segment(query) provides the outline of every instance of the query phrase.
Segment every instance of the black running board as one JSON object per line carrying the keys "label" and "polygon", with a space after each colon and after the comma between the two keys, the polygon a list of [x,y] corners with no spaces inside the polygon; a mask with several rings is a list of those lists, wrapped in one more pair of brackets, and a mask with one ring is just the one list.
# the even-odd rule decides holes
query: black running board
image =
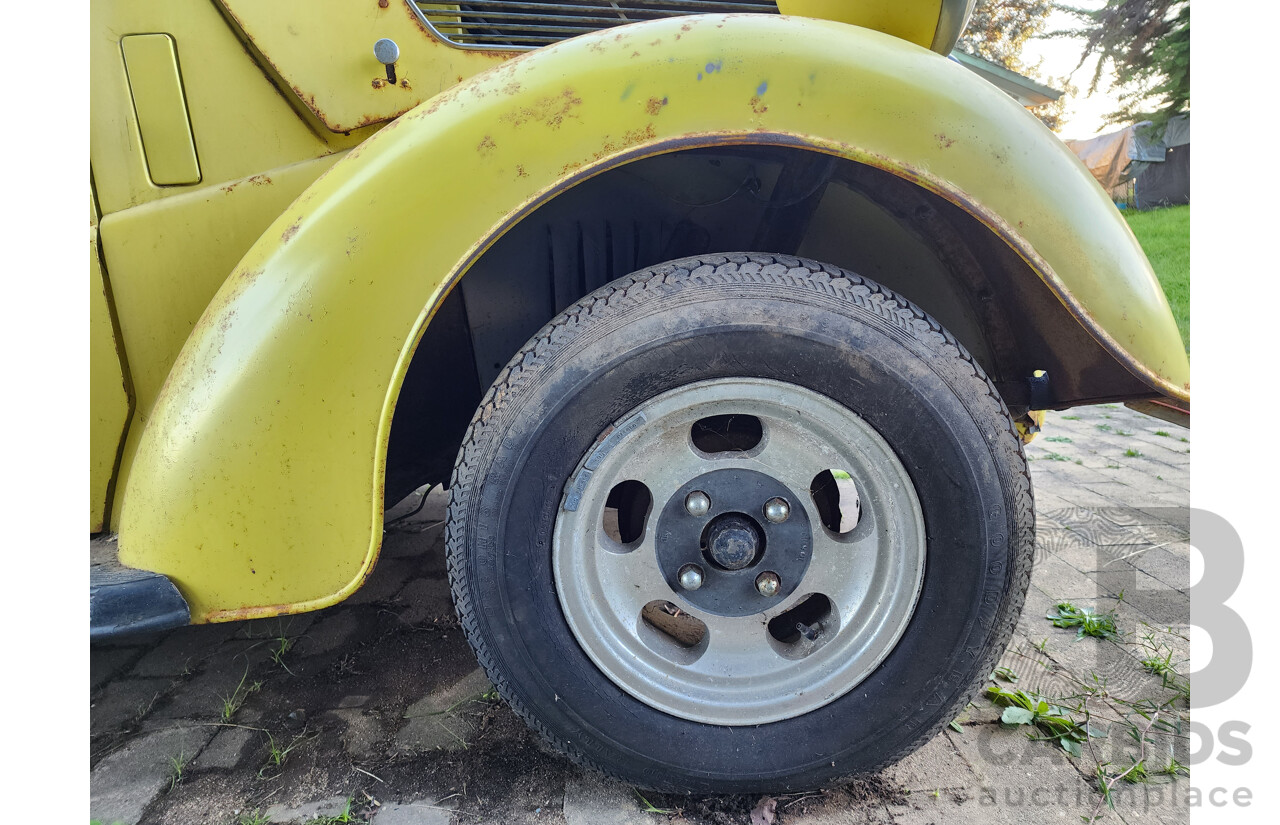
{"label": "black running board", "polygon": [[188,625],[190,621],[189,607],[175,585],[166,577],[157,573],[126,567],[119,562],[114,537],[91,538],[90,619],[90,641],[98,642],[131,635],[154,633]]}

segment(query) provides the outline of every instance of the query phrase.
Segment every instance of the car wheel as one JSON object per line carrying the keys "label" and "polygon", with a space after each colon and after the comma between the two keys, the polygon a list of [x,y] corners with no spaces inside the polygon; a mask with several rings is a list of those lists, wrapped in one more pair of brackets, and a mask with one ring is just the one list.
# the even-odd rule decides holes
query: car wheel
{"label": "car wheel", "polygon": [[474,416],[451,481],[447,536],[450,579],[462,626],[488,676],[509,705],[552,745],[580,763],[644,788],[677,792],[758,792],[809,789],[886,766],[928,741],[969,701],[1009,640],[1028,586],[1034,540],[1030,480],[1015,426],[994,387],[968,353],[928,315],[883,287],[833,266],[777,255],[741,254],[674,261],[623,278],[580,300],[543,328],[502,370]]}

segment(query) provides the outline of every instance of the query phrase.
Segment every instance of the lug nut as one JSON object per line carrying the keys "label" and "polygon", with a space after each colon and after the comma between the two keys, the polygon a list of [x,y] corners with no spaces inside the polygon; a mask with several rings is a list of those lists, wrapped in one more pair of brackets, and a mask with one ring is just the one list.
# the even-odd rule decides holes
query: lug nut
{"label": "lug nut", "polygon": [[780,524],[784,522],[789,518],[790,510],[788,502],[784,499],[780,497],[775,497],[767,501],[764,506],[764,514],[767,520],[776,524]]}
{"label": "lug nut", "polygon": [[701,491],[694,491],[689,493],[685,500],[685,506],[688,513],[696,517],[700,517],[706,515],[710,509],[711,503],[709,496],[705,493]]}
{"label": "lug nut", "polygon": [[767,571],[760,574],[756,580],[756,588],[761,595],[768,598],[772,598],[779,592],[780,586],[780,580],[776,573]]}
{"label": "lug nut", "polygon": [[688,564],[679,569],[678,579],[682,588],[692,591],[700,588],[704,581],[704,577],[702,569],[698,565],[692,564]]}

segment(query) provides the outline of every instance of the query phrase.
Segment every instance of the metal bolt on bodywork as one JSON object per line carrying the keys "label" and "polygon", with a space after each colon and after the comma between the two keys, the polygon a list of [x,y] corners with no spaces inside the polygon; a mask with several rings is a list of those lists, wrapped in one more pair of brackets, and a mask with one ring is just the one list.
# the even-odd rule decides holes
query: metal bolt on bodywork
{"label": "metal bolt on bodywork", "polygon": [[790,515],[790,508],[788,502],[784,499],[780,497],[774,497],[765,502],[763,511],[766,519],[772,523],[779,524],[786,522]]}
{"label": "metal bolt on bodywork", "polygon": [[694,491],[689,493],[685,500],[685,508],[688,513],[696,517],[700,517],[707,514],[711,506],[711,502],[707,494],[701,491]]}
{"label": "metal bolt on bodywork", "polygon": [[770,598],[776,595],[779,591],[781,585],[780,580],[776,573],[767,571],[760,574],[756,580],[756,588],[761,595]]}
{"label": "metal bolt on bodywork", "polygon": [[699,566],[692,564],[687,564],[680,569],[678,577],[681,587],[687,590],[697,590],[702,586],[704,579],[703,572]]}
{"label": "metal bolt on bodywork", "polygon": [[382,38],[375,42],[373,51],[376,59],[385,66],[387,77],[387,81],[392,84],[396,83],[395,65],[400,55],[399,47],[394,41],[388,38]]}

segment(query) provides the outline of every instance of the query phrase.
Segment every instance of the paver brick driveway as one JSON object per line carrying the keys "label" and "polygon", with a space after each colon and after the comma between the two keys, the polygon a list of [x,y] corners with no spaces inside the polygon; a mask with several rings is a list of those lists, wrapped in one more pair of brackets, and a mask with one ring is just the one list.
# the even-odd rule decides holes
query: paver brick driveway
{"label": "paver brick driveway", "polygon": [[[1098,734],[1073,758],[1040,727],[1000,725],[1003,709],[984,696],[924,748],[888,771],[843,787],[776,798],[642,796],[632,789],[581,770],[549,752],[492,693],[463,638],[450,604],[441,532],[445,496],[434,491],[419,514],[390,526],[377,568],[366,586],[347,602],[314,614],[253,622],[185,628],[160,636],[94,647],[91,653],[91,818],[105,823],[375,822],[379,825],[410,823],[567,823],[573,825],[675,822],[746,825],[754,820],[799,825],[847,823],[1005,823],[1078,822],[1098,807],[1097,766],[1118,775],[1142,753],[1149,777],[1145,783],[1114,782],[1112,822],[1185,824],[1188,752],[1190,432],[1109,404],[1050,416],[1043,434],[1028,450],[1035,485],[1038,533],[1036,566],[1022,621],[991,685],[1042,695]],[[1084,638],[1045,619],[1061,602],[1114,614],[1118,635],[1110,639]],[[417,504],[411,500],[388,514],[389,522]]]}

